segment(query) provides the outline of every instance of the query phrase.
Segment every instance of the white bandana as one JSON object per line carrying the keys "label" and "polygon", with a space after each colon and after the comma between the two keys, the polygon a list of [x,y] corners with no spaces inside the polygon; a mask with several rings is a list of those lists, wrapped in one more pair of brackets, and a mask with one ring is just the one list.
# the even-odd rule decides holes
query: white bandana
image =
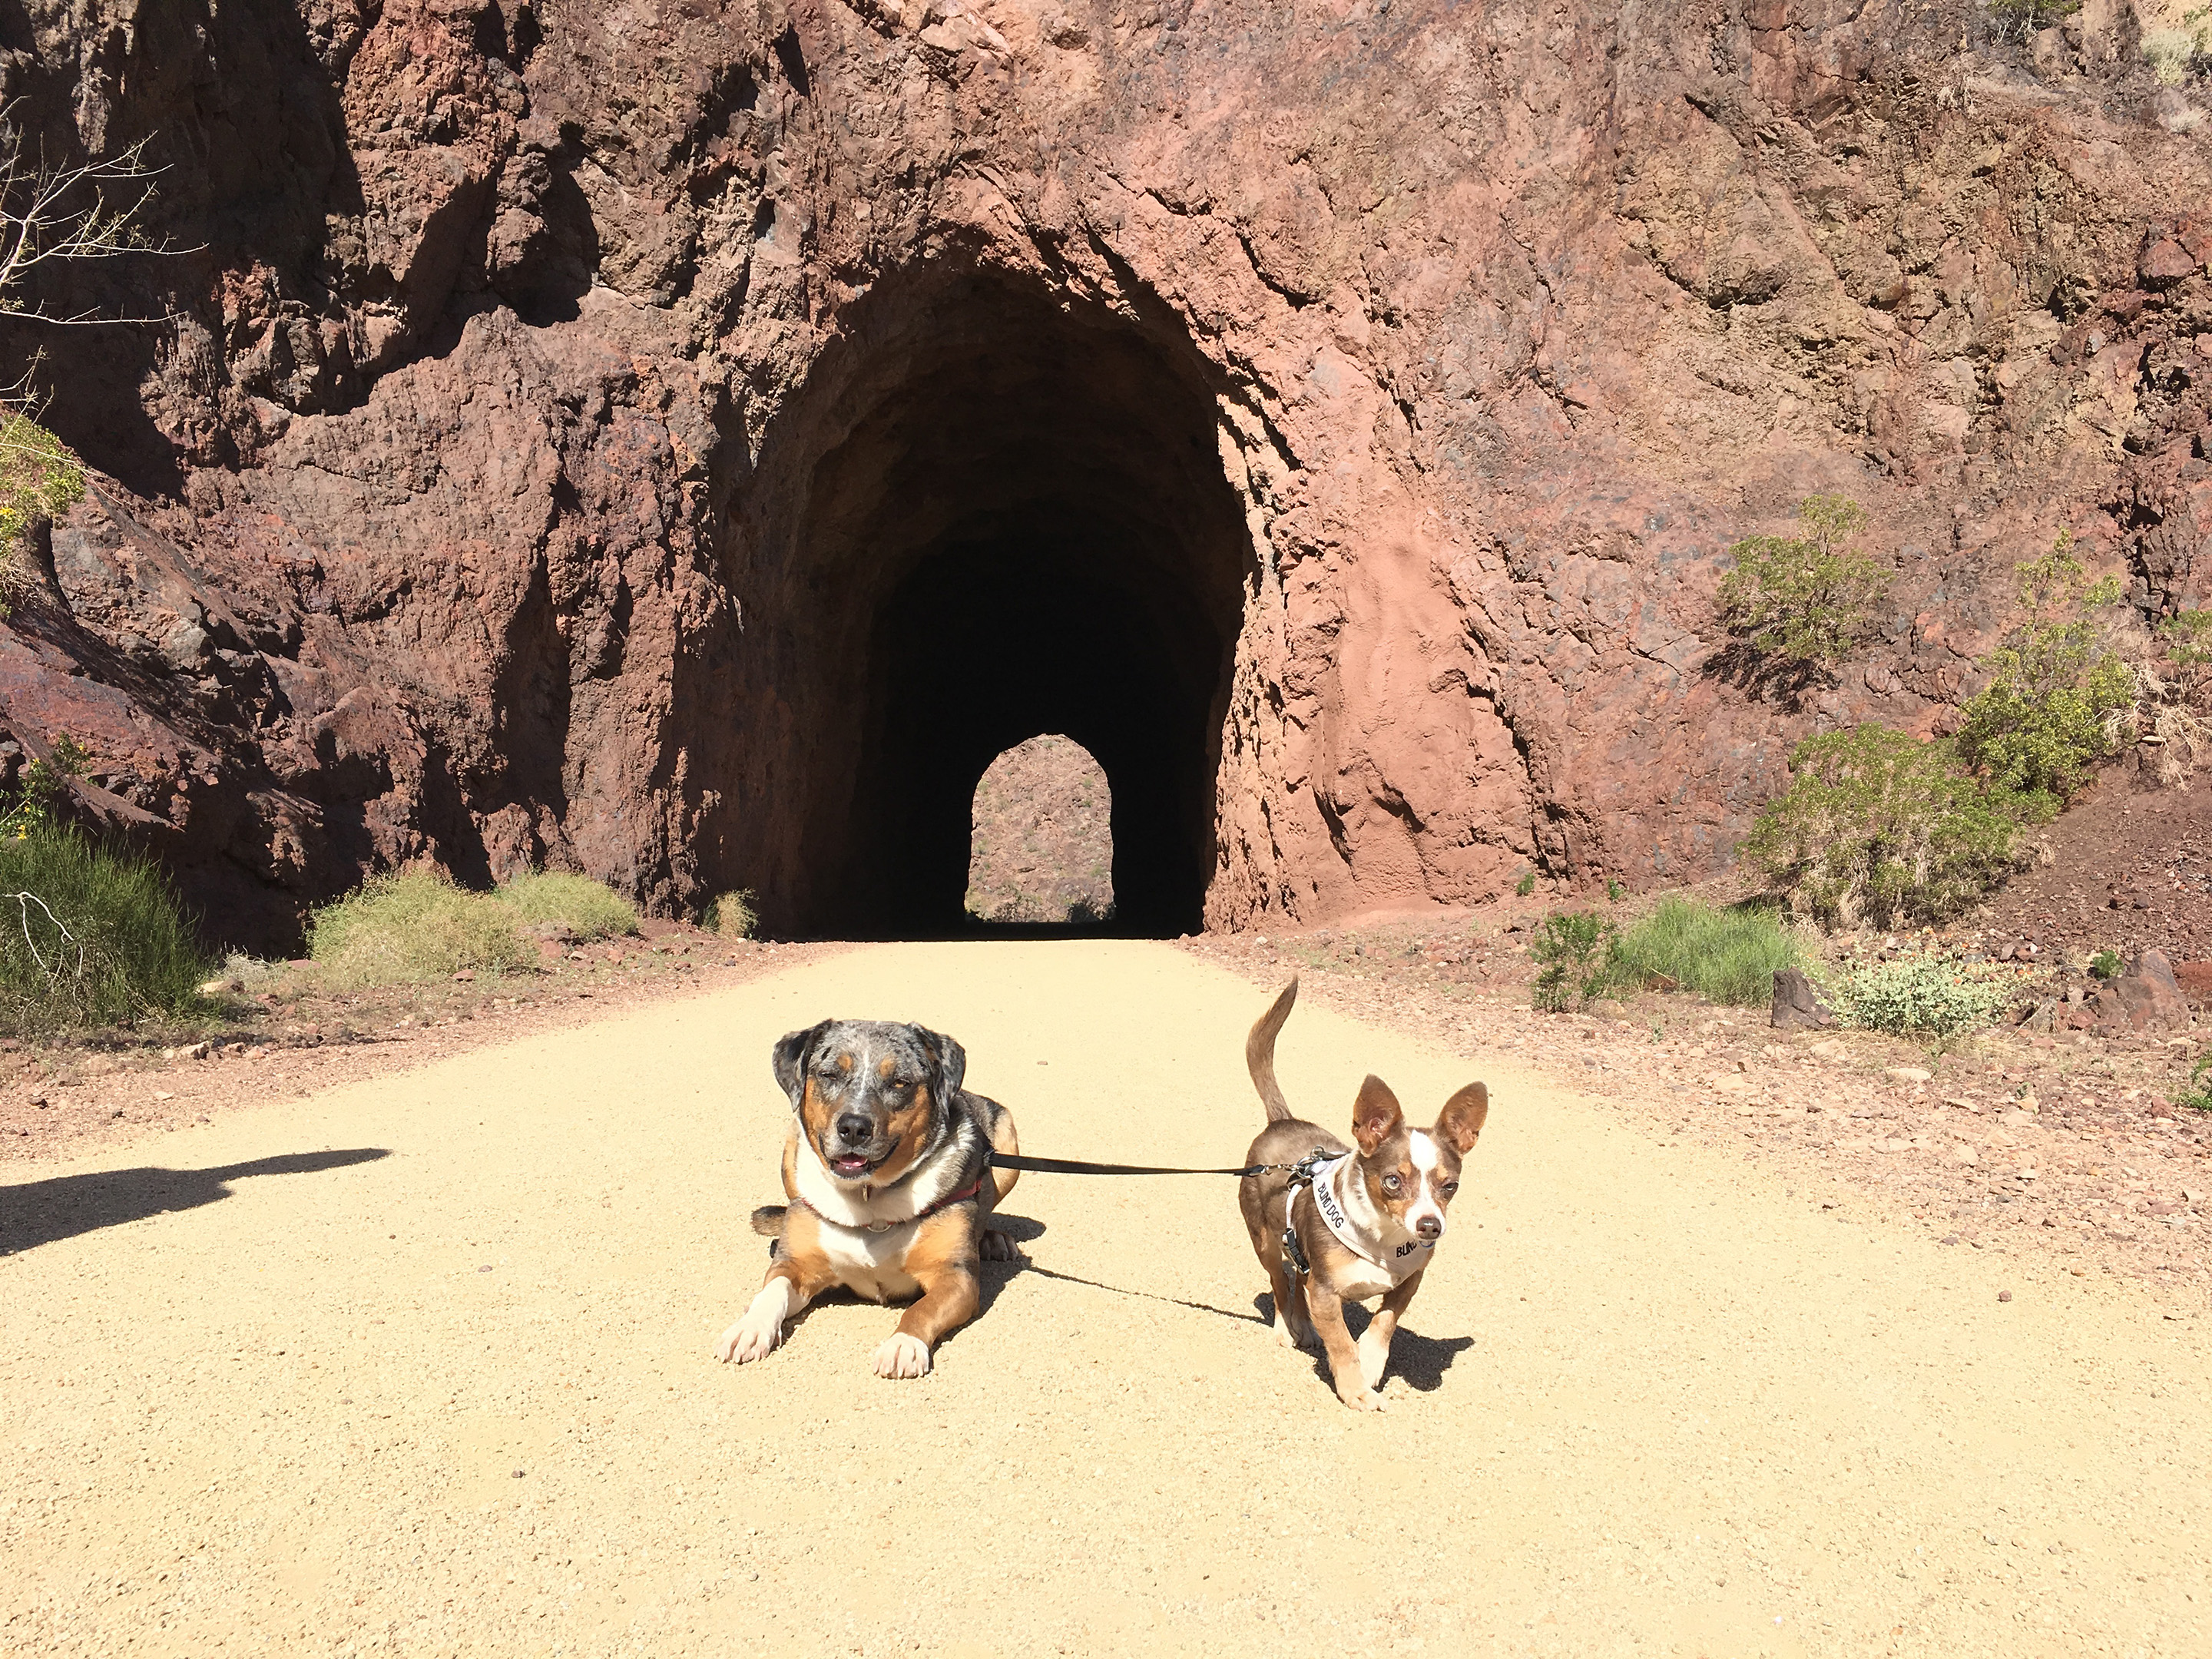
{"label": "white bandana", "polygon": [[1389,1274],[1395,1286],[1427,1265],[1437,1242],[1408,1238],[1395,1247],[1388,1263],[1376,1261],[1359,1241],[1334,1188],[1336,1177],[1353,1155],[1348,1152],[1316,1170],[1310,1188],[1317,1211],[1328,1229],[1352,1255]]}

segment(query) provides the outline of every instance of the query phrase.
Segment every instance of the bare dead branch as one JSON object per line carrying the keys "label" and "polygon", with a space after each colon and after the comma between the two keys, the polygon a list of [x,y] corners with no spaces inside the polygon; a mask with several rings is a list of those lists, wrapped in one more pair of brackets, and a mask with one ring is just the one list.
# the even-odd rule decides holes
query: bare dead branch
{"label": "bare dead branch", "polygon": [[95,307],[63,313],[40,304],[26,304],[14,293],[37,269],[57,263],[95,261],[137,255],[173,256],[198,250],[147,238],[140,224],[158,193],[155,181],[165,169],[147,164],[145,137],[109,157],[70,166],[57,164],[29,149],[9,106],[0,108],[0,317],[58,326],[94,326],[167,321],[171,318],[103,316]]}

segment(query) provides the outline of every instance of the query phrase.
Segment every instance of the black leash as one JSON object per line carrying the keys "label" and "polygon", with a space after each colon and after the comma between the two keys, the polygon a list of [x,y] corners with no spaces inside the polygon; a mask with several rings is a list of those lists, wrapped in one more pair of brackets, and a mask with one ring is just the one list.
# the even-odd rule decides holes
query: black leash
{"label": "black leash", "polygon": [[1009,1155],[988,1151],[987,1166],[1016,1170],[1077,1175],[1122,1176],[1218,1175],[1242,1177],[1273,1171],[1290,1171],[1294,1187],[1311,1181],[1315,1169],[1334,1155],[1319,1147],[1302,1159],[1291,1164],[1266,1164],[1233,1168],[1192,1168],[1133,1165]]}
{"label": "black leash", "polygon": [[1261,1164],[1237,1168],[1188,1168],[1132,1165],[1007,1155],[993,1152],[988,1154],[988,1166],[1015,1170],[1078,1175],[1120,1176],[1221,1175],[1243,1177],[1272,1170],[1295,1169],[1292,1164]]}

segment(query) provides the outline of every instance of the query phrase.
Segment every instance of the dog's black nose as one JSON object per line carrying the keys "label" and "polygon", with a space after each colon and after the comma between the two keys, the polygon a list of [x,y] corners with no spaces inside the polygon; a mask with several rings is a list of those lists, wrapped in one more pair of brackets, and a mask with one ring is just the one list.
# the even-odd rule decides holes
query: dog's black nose
{"label": "dog's black nose", "polygon": [[1420,1237],[1425,1240],[1433,1240],[1440,1237],[1443,1230],[1443,1220],[1434,1216],[1424,1216],[1418,1220],[1415,1230]]}
{"label": "dog's black nose", "polygon": [[871,1139],[872,1134],[872,1123],[865,1115],[846,1114],[839,1116],[836,1121],[836,1129],[847,1144],[862,1143]]}

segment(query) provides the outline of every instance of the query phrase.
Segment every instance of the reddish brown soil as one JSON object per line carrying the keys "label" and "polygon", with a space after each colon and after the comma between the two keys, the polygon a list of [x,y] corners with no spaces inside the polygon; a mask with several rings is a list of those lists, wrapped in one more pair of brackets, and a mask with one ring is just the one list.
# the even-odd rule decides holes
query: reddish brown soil
{"label": "reddish brown soil", "polygon": [[966,903],[970,914],[988,920],[1018,922],[1054,922],[1110,915],[1114,903],[1109,787],[1103,770],[1086,750],[1069,738],[1046,733],[1001,753],[979,781],[974,799],[969,881]]}
{"label": "reddish brown soil", "polygon": [[2034,941],[2045,958],[2078,971],[2094,953],[2108,949],[2125,957],[2150,947],[2162,950],[2175,964],[2212,959],[2212,781],[2199,778],[2188,787],[2137,789],[2116,769],[2042,833],[2053,860],[2018,876],[1990,902],[1989,918],[1977,922],[1969,933],[1988,942]]}

